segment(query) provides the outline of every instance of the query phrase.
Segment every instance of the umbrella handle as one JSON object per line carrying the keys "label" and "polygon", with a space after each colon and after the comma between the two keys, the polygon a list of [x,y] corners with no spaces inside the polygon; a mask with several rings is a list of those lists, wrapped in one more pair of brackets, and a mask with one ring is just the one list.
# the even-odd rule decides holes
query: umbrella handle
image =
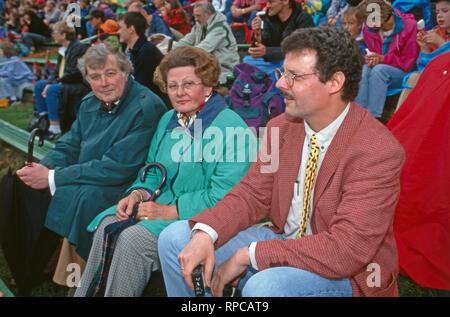
{"label": "umbrella handle", "polygon": [[145,165],[141,172],[140,178],[141,182],[145,182],[145,177],[148,170],[149,169],[154,167],[159,169],[161,172],[161,180],[154,192],[154,194],[151,199],[151,200],[155,200],[161,193],[161,188],[165,185],[167,177],[167,173],[166,169],[162,164],[155,162]]}
{"label": "umbrella handle", "polygon": [[41,147],[43,146],[44,142],[44,131],[38,128],[36,128],[31,131],[28,142],[28,155],[26,164],[30,166],[32,164],[33,160],[34,143],[36,135],[39,135],[39,141],[38,145]]}

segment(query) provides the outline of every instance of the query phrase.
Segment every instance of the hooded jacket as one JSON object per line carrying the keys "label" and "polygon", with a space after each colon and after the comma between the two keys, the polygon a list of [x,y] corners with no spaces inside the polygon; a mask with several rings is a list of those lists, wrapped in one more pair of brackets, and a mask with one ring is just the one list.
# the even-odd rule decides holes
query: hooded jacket
{"label": "hooded jacket", "polygon": [[416,42],[417,30],[417,23],[411,14],[405,14],[405,15],[394,9],[394,14],[395,24],[393,34],[389,36],[383,41],[377,31],[369,27],[365,26],[363,30],[363,37],[368,49],[372,52],[384,55],[383,65],[384,64],[399,68],[407,72],[409,72],[415,64],[418,54],[419,48]]}

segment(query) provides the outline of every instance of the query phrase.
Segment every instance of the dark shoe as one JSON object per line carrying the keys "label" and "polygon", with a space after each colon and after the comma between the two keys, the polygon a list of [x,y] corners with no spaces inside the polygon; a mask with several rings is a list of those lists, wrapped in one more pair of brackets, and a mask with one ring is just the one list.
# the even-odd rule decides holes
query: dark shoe
{"label": "dark shoe", "polygon": [[48,131],[47,131],[44,138],[47,140],[51,141],[56,139],[60,137],[61,135],[61,133],[55,133]]}

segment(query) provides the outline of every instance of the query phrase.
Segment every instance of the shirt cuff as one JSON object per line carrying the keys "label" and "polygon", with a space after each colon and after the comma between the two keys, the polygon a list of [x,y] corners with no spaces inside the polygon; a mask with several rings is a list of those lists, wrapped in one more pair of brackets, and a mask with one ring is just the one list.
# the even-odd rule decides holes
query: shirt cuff
{"label": "shirt cuff", "polygon": [[49,170],[48,176],[49,186],[50,192],[52,196],[53,196],[56,190],[56,187],[54,179],[54,174],[55,170]]}
{"label": "shirt cuff", "polygon": [[249,246],[249,254],[251,265],[255,270],[259,271],[256,260],[255,254],[256,246],[257,242],[252,242]]}
{"label": "shirt cuff", "polygon": [[196,223],[194,227],[192,228],[191,235],[192,236],[196,230],[201,230],[207,233],[212,239],[212,240],[214,244],[216,242],[218,238],[218,234],[217,233],[213,228],[208,225],[201,223]]}

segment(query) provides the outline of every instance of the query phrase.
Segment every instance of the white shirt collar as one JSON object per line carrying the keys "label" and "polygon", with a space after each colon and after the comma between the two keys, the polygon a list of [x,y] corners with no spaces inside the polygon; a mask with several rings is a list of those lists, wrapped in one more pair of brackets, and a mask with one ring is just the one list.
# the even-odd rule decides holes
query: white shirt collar
{"label": "white shirt collar", "polygon": [[348,103],[346,107],[342,113],[331,123],[326,127],[318,132],[314,132],[305,120],[305,128],[306,136],[307,140],[310,140],[312,135],[315,134],[317,142],[319,146],[320,152],[326,151],[331,142],[340,126],[345,118],[348,112],[350,107],[350,103]]}

